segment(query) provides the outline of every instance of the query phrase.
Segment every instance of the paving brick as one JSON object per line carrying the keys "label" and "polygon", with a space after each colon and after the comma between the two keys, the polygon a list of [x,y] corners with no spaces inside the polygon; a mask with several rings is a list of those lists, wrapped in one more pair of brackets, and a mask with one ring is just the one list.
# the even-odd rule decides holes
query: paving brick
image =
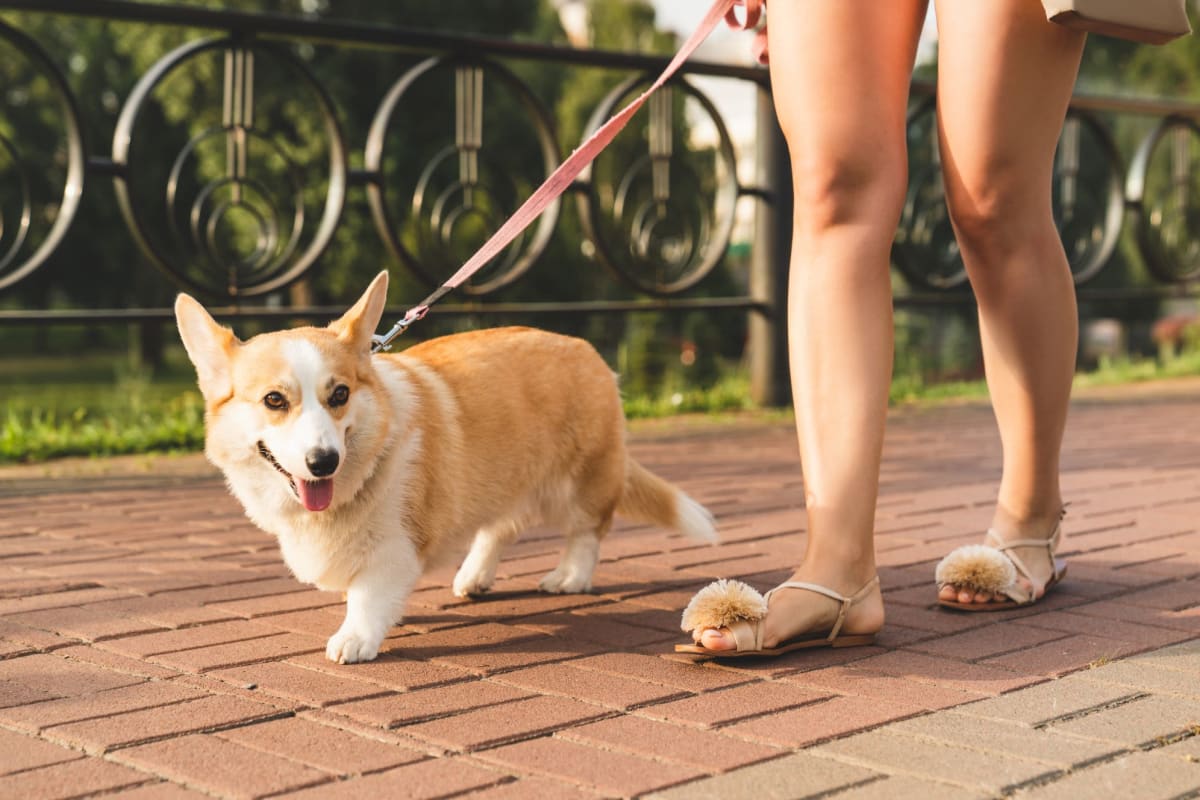
{"label": "paving brick", "polygon": [[0,680],[0,709],[53,699],[59,695],[32,688],[8,681]]}
{"label": "paving brick", "polygon": [[1192,795],[1200,785],[1200,763],[1183,762],[1158,753],[1135,753],[1068,775],[1049,783],[1018,792],[1013,796],[1022,800],[1076,800],[1083,797],[1135,797],[1141,800],[1164,800]]}
{"label": "paving brick", "polygon": [[1137,651],[1139,646],[1119,640],[1087,635],[1075,635],[1017,652],[989,659],[984,663],[1016,670],[1024,670],[1047,676],[1058,676],[1098,663],[1104,663]]}
{"label": "paving brick", "polygon": [[7,618],[31,627],[56,633],[63,636],[91,642],[104,639],[156,631],[160,626],[141,620],[115,615],[88,607],[67,607],[12,614]]}
{"label": "paving brick", "polygon": [[1051,721],[1128,699],[1139,693],[1126,687],[1096,683],[1086,679],[1086,672],[1029,687],[998,697],[958,707],[955,712],[992,719],[1016,722],[1032,727],[1044,725]]}
{"label": "paving brick", "polygon": [[502,591],[490,592],[479,598],[459,602],[443,588],[441,592],[445,601],[440,608],[450,608],[462,614],[485,619],[499,619],[531,617],[555,612],[608,603],[607,599],[591,594],[545,594],[534,589],[523,591]]}
{"label": "paving brick", "polygon": [[857,667],[916,681],[985,694],[996,694],[1038,682],[1044,679],[1019,666],[1013,669],[1006,669],[999,666],[969,663],[947,658],[936,658],[918,653],[900,650],[864,659],[855,663]]}
{"label": "paving brick", "polygon": [[67,591],[46,593],[10,599],[0,600],[0,615],[26,613],[48,609],[88,605],[104,601],[130,597],[129,593],[105,587],[71,589]]}
{"label": "paving brick", "polygon": [[708,665],[676,661],[649,655],[619,652],[599,654],[571,661],[570,665],[574,668],[589,670],[651,682],[691,692],[702,692],[736,685],[756,680],[753,676],[712,667]]}
{"label": "paving brick", "polygon": [[715,727],[762,714],[772,713],[812,703],[829,697],[831,692],[806,688],[790,684],[763,681],[756,683],[733,687],[641,709],[639,715],[702,728]]}
{"label": "paving brick", "polygon": [[638,755],[652,753],[658,758],[695,767],[707,773],[724,772],[756,762],[776,757],[780,754],[779,748],[745,741],[713,731],[701,730],[633,716],[620,716],[559,731],[556,736],[561,739],[595,747]]}
{"label": "paving brick", "polygon": [[274,660],[316,652],[324,653],[325,642],[317,638],[288,633],[274,635],[234,642],[176,651],[150,657],[154,662],[163,664],[171,668],[195,673],[223,667],[237,666]]}
{"label": "paving brick", "polygon": [[272,706],[219,696],[206,696],[194,700],[47,728],[42,734],[49,739],[80,747],[89,753],[101,753],[117,748],[154,740],[160,738],[216,729],[227,726],[278,716],[280,712]]}
{"label": "paving brick", "polygon": [[48,654],[33,654],[0,661],[0,680],[19,685],[51,697],[69,697],[113,688],[141,683],[141,677],[119,673]]}
{"label": "paving brick", "polygon": [[724,800],[731,797],[778,798],[815,798],[843,792],[850,796],[879,778],[878,773],[856,766],[818,757],[805,753],[798,753],[714,777],[703,779],[650,795],[650,800]]}
{"label": "paving brick", "polygon": [[238,727],[217,733],[216,737],[238,743],[244,747],[285,758],[334,775],[344,776],[379,771],[425,759],[425,754],[389,743],[361,736],[304,719],[292,717]]}
{"label": "paving brick", "polygon": [[505,673],[492,678],[496,682],[543,694],[548,694],[577,699],[615,709],[624,710],[688,696],[686,692],[656,684],[573,667],[570,662],[537,666]]}
{"label": "paving brick", "polygon": [[289,795],[300,800],[361,800],[365,798],[430,798],[455,796],[471,790],[495,785],[510,779],[503,773],[486,769],[456,758],[439,758],[407,765],[353,780],[328,783]]}
{"label": "paving brick", "polygon": [[474,758],[515,772],[555,777],[602,793],[624,797],[635,796],[688,781],[704,774],[697,769],[677,764],[665,763],[634,755],[593,748],[554,738],[538,738],[477,753]]}
{"label": "paving brick", "polygon": [[850,665],[811,671],[781,678],[781,682],[801,685],[817,691],[892,700],[929,709],[938,709],[959,705],[981,699],[987,695],[955,688],[917,682]]}
{"label": "paving brick", "polygon": [[154,780],[153,776],[96,758],[83,758],[64,763],[21,772],[0,777],[0,797],[17,798],[24,800],[53,800],[99,794],[134,786]]}
{"label": "paving brick", "polygon": [[321,652],[292,658],[287,662],[330,676],[373,684],[380,689],[407,691],[471,680],[476,674],[466,669],[450,665],[433,663],[401,657],[393,653],[383,653],[373,661],[348,665],[337,664],[330,661]]}
{"label": "paving brick", "polygon": [[896,800],[900,798],[920,798],[920,800],[991,800],[995,796],[985,791],[973,791],[960,787],[938,782],[924,780],[904,775],[890,775],[865,784],[856,785],[844,797],[856,800]]}
{"label": "paving brick", "polygon": [[[522,619],[517,623],[521,626],[566,639],[595,643],[610,648],[631,648],[681,639],[681,634],[674,632],[665,632],[658,629],[629,624],[615,619],[606,619],[601,616],[578,613],[558,613],[541,615]],[[629,617],[636,617],[635,611]]]}
{"label": "paving brick", "polygon": [[597,719],[611,713],[597,706],[558,697],[535,696],[510,703],[473,710],[460,715],[440,718],[408,726],[405,733],[453,750],[472,751],[520,740]]}
{"label": "paving brick", "polygon": [[1135,663],[1149,663],[1165,668],[1181,671],[1200,676],[1200,639],[1160,649],[1134,657],[1131,661]]}
{"label": "paving brick", "polygon": [[1182,696],[1195,700],[1200,700],[1200,681],[1195,674],[1162,667],[1157,662],[1122,660],[1078,673],[1081,679],[1127,687],[1129,691],[1141,690]]}
{"label": "paving brick", "polygon": [[65,637],[55,633],[29,627],[8,619],[1,619],[0,624],[0,636],[11,646],[22,647],[29,650],[47,652],[76,644],[78,640],[71,637]]}
{"label": "paving brick", "polygon": [[178,651],[278,635],[278,631],[254,622],[238,621],[216,623],[106,641],[101,644],[102,648],[133,657],[144,658]]}
{"label": "paving brick", "polygon": [[306,590],[265,596],[221,601],[210,606],[235,616],[248,619],[301,610],[331,607],[342,608],[344,605],[338,593]]}
{"label": "paving brick", "polygon": [[204,793],[192,790],[180,785],[168,782],[157,782],[144,784],[132,789],[124,789],[119,793],[120,800],[202,800],[211,796]]}
{"label": "paving brick", "polygon": [[387,690],[380,685],[342,676],[335,676],[287,662],[267,662],[240,667],[217,669],[209,674],[234,686],[254,686],[255,690],[279,697],[298,701],[308,705],[321,706],[380,694]]}
{"label": "paving brick", "polygon": [[1028,625],[1076,634],[1084,634],[1127,642],[1139,648],[1159,647],[1189,639],[1193,635],[1185,631],[1110,619],[1102,619],[1069,611],[1055,611],[1017,621],[1017,626]]}
{"label": "paving brick", "polygon": [[[1070,634],[1057,630],[1044,630],[1020,624],[1001,623],[978,628],[952,635],[930,639],[910,645],[910,649],[936,656],[968,661],[973,661],[1025,649],[1057,639],[1065,638]],[[1041,620],[1040,616],[1029,620],[1030,625],[1040,625],[1033,620]]]}
{"label": "paving brick", "polygon": [[1200,735],[1193,733],[1188,736],[1165,746],[1155,751],[1163,755],[1179,758],[1192,763],[1200,763]]}
{"label": "paving brick", "polygon": [[725,732],[755,741],[786,747],[803,747],[832,738],[908,717],[923,712],[919,706],[872,698],[837,696],[825,701],[778,713],[756,717],[729,726]]}
{"label": "paving brick", "polygon": [[[329,637],[336,631],[345,615],[344,606],[339,604],[338,606],[329,606],[257,617],[255,622],[274,629],[320,637]],[[220,608],[212,605],[213,609]]]}
{"label": "paving brick", "polygon": [[1062,770],[1067,770],[1120,752],[1125,748],[1121,745],[1063,735],[1052,728],[1032,729],[1019,723],[985,719],[959,714],[953,711],[945,711],[914,717],[886,726],[888,732],[964,747],[985,752],[994,752],[1039,761]]}
{"label": "paving brick", "polygon": [[602,796],[561,781],[542,777],[524,777],[471,792],[460,796],[464,800],[594,800]]}
{"label": "paving brick", "polygon": [[83,754],[36,738],[0,729],[0,750],[3,754],[0,764],[0,775],[8,774],[83,758]]}
{"label": "paving brick", "polygon": [[529,692],[487,681],[473,682],[434,687],[369,699],[353,701],[329,706],[331,712],[386,728],[399,726],[529,697]]}
{"label": "paving brick", "polygon": [[179,675],[178,671],[104,650],[88,645],[75,645],[55,649],[54,655],[76,662],[128,675],[146,678],[170,678]]}
{"label": "paving brick", "polygon": [[214,607],[207,607],[167,594],[147,597],[139,596],[122,598],[90,606],[96,611],[135,618],[152,624],[171,629],[202,625],[235,619],[234,615]]}
{"label": "paving brick", "polygon": [[107,716],[195,699],[204,696],[203,691],[169,682],[156,681],[108,690],[77,697],[54,700],[0,710],[0,722],[17,728],[35,733],[51,726]]}
{"label": "paving brick", "polygon": [[1056,775],[1058,770],[1042,762],[996,752],[983,752],[941,742],[931,742],[897,734],[885,729],[861,734],[822,745],[810,752],[816,755],[823,755],[882,772],[896,772],[924,779],[951,783],[972,790],[1001,794],[1018,785]]}
{"label": "paving brick", "polygon": [[235,798],[253,798],[311,786],[330,780],[334,775],[258,750],[253,750],[231,741],[204,734],[195,734],[121,750],[111,756],[113,760],[219,796]]}
{"label": "paving brick", "polygon": [[1151,745],[1160,740],[1200,726],[1200,702],[1175,697],[1146,696],[1075,718],[1052,723],[1051,730],[1076,736],[1133,746]]}

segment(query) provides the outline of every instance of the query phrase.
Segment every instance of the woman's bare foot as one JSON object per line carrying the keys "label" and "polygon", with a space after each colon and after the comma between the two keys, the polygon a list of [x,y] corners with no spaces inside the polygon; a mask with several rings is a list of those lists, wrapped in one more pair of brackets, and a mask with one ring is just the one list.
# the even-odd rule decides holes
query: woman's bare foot
{"label": "woman's bare foot", "polygon": [[[763,647],[769,649],[788,639],[809,632],[820,632],[832,630],[840,605],[831,598],[813,592],[798,590],[782,590],[771,596],[764,622]],[[851,596],[869,582],[875,575],[873,564],[863,575],[861,569],[841,575],[802,565],[788,580],[812,583],[827,587],[845,596]],[[876,589],[849,609],[841,631],[847,634],[870,634],[878,632],[884,624],[884,607],[881,593],[876,585]],[[737,648],[734,639],[728,628],[705,628],[693,632],[693,638],[699,644],[711,650],[731,650]]]}
{"label": "woman's bare foot", "polygon": [[[1062,518],[1062,512],[1049,516],[1042,516],[1021,520],[998,507],[993,520],[992,528],[1003,542],[1021,539],[1049,539]],[[1017,583],[1027,591],[1031,591],[1035,600],[1044,596],[1046,584],[1054,574],[1054,565],[1044,546],[1014,547],[1010,552],[1022,561],[1029,571],[1033,582],[1018,572]],[[999,593],[983,592],[967,587],[948,584],[939,589],[938,599],[965,604],[985,604],[1010,600],[1007,596]]]}

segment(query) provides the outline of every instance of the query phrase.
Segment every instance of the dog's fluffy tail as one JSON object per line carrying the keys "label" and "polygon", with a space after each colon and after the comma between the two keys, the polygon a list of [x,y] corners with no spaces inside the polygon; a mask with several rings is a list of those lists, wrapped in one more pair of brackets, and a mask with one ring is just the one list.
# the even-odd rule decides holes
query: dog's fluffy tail
{"label": "dog's fluffy tail", "polygon": [[617,512],[633,519],[652,523],[662,527],[673,529],[692,539],[707,542],[715,542],[718,538],[714,518],[708,510],[679,489],[647,470],[630,457],[627,461],[624,490],[617,506]]}

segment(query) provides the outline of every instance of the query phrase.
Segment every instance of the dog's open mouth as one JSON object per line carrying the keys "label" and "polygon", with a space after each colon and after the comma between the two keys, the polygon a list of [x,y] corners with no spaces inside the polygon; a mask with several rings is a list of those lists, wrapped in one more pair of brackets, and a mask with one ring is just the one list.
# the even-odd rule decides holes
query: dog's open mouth
{"label": "dog's open mouth", "polygon": [[333,479],[322,479],[313,481],[303,480],[298,480],[280,465],[278,461],[262,441],[258,441],[257,445],[258,453],[288,480],[290,488],[305,508],[310,511],[323,511],[331,504],[333,495]]}

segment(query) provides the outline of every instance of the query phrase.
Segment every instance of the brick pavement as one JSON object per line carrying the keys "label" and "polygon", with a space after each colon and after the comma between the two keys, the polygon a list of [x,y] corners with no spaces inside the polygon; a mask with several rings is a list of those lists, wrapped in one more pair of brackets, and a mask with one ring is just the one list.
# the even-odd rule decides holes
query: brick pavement
{"label": "brick pavement", "polygon": [[340,621],[340,598],[304,587],[289,577],[272,540],[249,525],[216,476],[195,457],[0,469],[0,797],[55,798],[111,793],[124,797],[554,797],[960,797],[1200,796],[1200,431],[1195,421],[1200,384],[1187,383],[1086,396],[1075,403],[1064,461],[1069,577],[1043,604],[1003,614],[958,614],[932,608],[931,565],[950,548],[979,539],[997,479],[998,443],[988,408],[975,404],[894,412],[889,427],[876,530],[890,622],[875,647],[795,653],[775,661],[695,665],[672,655],[678,616],[691,593],[715,576],[740,577],[766,589],[781,579],[803,550],[805,521],[794,440],[785,425],[745,422],[639,425],[632,448],[643,463],[684,486],[719,516],[724,543],[711,547],[624,524],[604,544],[593,595],[541,597],[535,583],[556,561],[556,537],[533,530],[503,561],[494,594],[471,604],[450,595],[451,565],[427,576],[377,662],[341,667],[323,659],[323,642]]}

